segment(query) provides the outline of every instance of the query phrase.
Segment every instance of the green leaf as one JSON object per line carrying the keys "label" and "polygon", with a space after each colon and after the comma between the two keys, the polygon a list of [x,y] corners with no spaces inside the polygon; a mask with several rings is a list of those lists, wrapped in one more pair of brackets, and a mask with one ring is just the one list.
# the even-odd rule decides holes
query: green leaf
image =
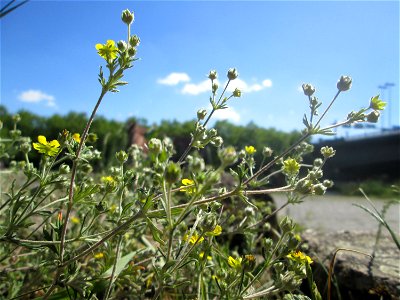
{"label": "green leaf", "polygon": [[163,232],[155,226],[153,222],[152,222],[150,218],[146,218],[147,223],[151,231],[153,238],[162,245],[165,245],[165,242],[159,237],[163,235]]}
{"label": "green leaf", "polygon": [[[116,266],[114,274],[114,278],[117,278],[121,272],[125,269],[126,265],[130,262],[136,253],[134,252],[132,252],[120,258],[117,263]],[[103,278],[107,278],[111,276],[112,274],[113,266],[112,266],[104,273],[102,275]]]}
{"label": "green leaf", "polygon": [[74,203],[78,203],[81,201],[86,200],[84,199],[90,196],[90,195],[98,193],[100,190],[100,189],[99,185],[95,184],[94,185],[90,185],[85,188],[78,187],[77,191],[74,194],[74,195],[73,199]]}

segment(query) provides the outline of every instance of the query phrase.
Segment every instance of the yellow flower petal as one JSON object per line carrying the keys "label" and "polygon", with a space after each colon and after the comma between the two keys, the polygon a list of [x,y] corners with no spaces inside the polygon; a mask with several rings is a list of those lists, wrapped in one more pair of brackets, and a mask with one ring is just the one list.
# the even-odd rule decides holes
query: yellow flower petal
{"label": "yellow flower petal", "polygon": [[52,141],[48,143],[48,145],[54,148],[56,148],[60,147],[60,145],[58,141],[56,140],[52,140]]}
{"label": "yellow flower petal", "polygon": [[46,143],[47,145],[47,140],[45,136],[41,135],[39,135],[38,138],[38,142],[45,145]]}
{"label": "yellow flower petal", "polygon": [[194,181],[186,178],[184,179],[182,179],[182,184],[185,185],[190,185],[194,184]]}

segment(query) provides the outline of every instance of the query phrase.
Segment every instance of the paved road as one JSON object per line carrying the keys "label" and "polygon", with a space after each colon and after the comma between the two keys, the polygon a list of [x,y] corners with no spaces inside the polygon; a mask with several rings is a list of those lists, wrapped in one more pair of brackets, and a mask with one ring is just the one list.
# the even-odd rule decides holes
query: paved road
{"label": "paved road", "polygon": [[[353,205],[353,203],[362,204],[365,206],[370,207],[369,203],[362,197],[352,197],[336,195],[327,195],[325,196],[311,196],[305,199],[303,203],[288,206],[281,211],[277,216],[289,215],[298,223],[306,228],[314,229],[321,232],[353,231],[376,232],[379,223],[371,216],[363,210]],[[400,205],[396,204],[391,206],[386,215],[386,220],[395,232],[400,235]],[[273,197],[278,207],[282,206],[286,201],[286,197],[282,194],[274,194]],[[383,200],[372,199],[371,199],[379,211],[386,202]]]}

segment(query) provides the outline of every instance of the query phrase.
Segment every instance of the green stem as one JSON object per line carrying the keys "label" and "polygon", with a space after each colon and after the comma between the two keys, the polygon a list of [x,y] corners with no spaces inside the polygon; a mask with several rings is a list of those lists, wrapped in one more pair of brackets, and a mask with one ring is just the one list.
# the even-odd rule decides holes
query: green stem
{"label": "green stem", "polygon": [[[56,283],[57,283],[62,272],[64,259],[65,245],[65,241],[66,237],[67,227],[72,209],[73,205],[74,187],[78,161],[84,144],[90,128],[99,106],[103,98],[106,94],[108,90],[106,87],[103,87],[97,102],[85,127],[83,132],[81,136],[81,140],[78,147],[72,167],[71,175],[71,179],[69,187],[68,203],[67,210],[64,223],[63,224],[60,240],[60,264],[52,283],[51,287],[49,289],[43,297],[44,300],[46,300],[51,294],[55,288]],[[112,76],[110,75],[107,86],[112,78]]]}
{"label": "green stem", "polygon": [[341,91],[339,89],[338,91],[334,97],[331,101],[330,103],[321,116],[318,120],[314,127],[314,128],[318,128],[317,127],[328,111],[335,101],[339,95]]}
{"label": "green stem", "polygon": [[116,278],[114,278],[117,264],[119,259],[121,246],[122,244],[122,235],[120,235],[118,239],[118,242],[116,252],[116,257],[114,262],[109,284],[107,290],[105,294],[105,300],[107,300],[109,297],[111,292],[112,286]]}
{"label": "green stem", "polygon": [[243,185],[247,185],[248,183],[256,178],[261,174],[263,173],[275,164],[278,160],[282,158],[288,154],[298,145],[305,140],[310,136],[310,133],[306,133],[296,142],[286,150],[282,153],[276,157],[267,164],[261,168],[252,176],[243,182]]}

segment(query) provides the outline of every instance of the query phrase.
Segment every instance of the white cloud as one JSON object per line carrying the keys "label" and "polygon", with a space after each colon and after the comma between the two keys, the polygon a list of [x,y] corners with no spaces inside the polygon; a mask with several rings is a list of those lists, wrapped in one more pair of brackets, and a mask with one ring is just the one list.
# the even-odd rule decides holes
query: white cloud
{"label": "white cloud", "polygon": [[272,87],[272,81],[270,79],[266,79],[262,81],[262,84],[263,86],[269,88],[267,87]]}
{"label": "white cloud", "polygon": [[240,116],[238,112],[233,108],[232,107],[228,107],[228,108],[220,110],[217,110],[213,115],[214,118],[215,116],[215,119],[222,120],[227,120],[231,121],[236,122],[236,123],[240,121]]}
{"label": "white cloud", "polygon": [[23,102],[32,103],[38,103],[43,101],[47,101],[46,105],[50,107],[54,107],[56,106],[55,101],[55,97],[51,95],[45,93],[39,90],[35,90],[31,89],[23,92],[19,94],[18,99]]}
{"label": "white cloud", "polygon": [[[160,84],[172,86],[183,82],[185,83],[181,90],[182,94],[194,95],[198,95],[202,93],[211,93],[211,83],[209,79],[196,83],[192,83],[190,78],[187,73],[180,73],[174,72],[163,78],[156,80]],[[269,79],[265,79],[259,82],[249,83],[241,79],[237,78],[231,82],[227,89],[228,92],[233,92],[237,88],[246,93],[258,92],[267,88],[272,87],[272,81]],[[220,87],[218,92],[222,92],[223,88],[225,87],[226,83],[222,84],[217,80],[213,81],[218,83]]]}
{"label": "white cloud", "polygon": [[246,93],[257,92],[270,87],[272,86],[272,82],[270,79],[266,79],[261,82],[261,84],[259,83],[249,84],[245,82],[245,81],[238,78],[231,82],[228,88],[228,91],[232,91],[236,88],[240,89],[242,92]]}
{"label": "white cloud", "polygon": [[167,76],[164,78],[159,79],[156,81],[160,84],[166,85],[170,85],[170,86],[179,84],[181,82],[188,82],[190,81],[190,77],[185,73],[180,73],[174,72],[172,73],[171,73]]}
{"label": "white cloud", "polygon": [[184,94],[197,95],[201,93],[207,92],[211,92],[211,85],[210,80],[205,80],[197,84],[189,83],[185,84],[181,91],[183,95]]}

